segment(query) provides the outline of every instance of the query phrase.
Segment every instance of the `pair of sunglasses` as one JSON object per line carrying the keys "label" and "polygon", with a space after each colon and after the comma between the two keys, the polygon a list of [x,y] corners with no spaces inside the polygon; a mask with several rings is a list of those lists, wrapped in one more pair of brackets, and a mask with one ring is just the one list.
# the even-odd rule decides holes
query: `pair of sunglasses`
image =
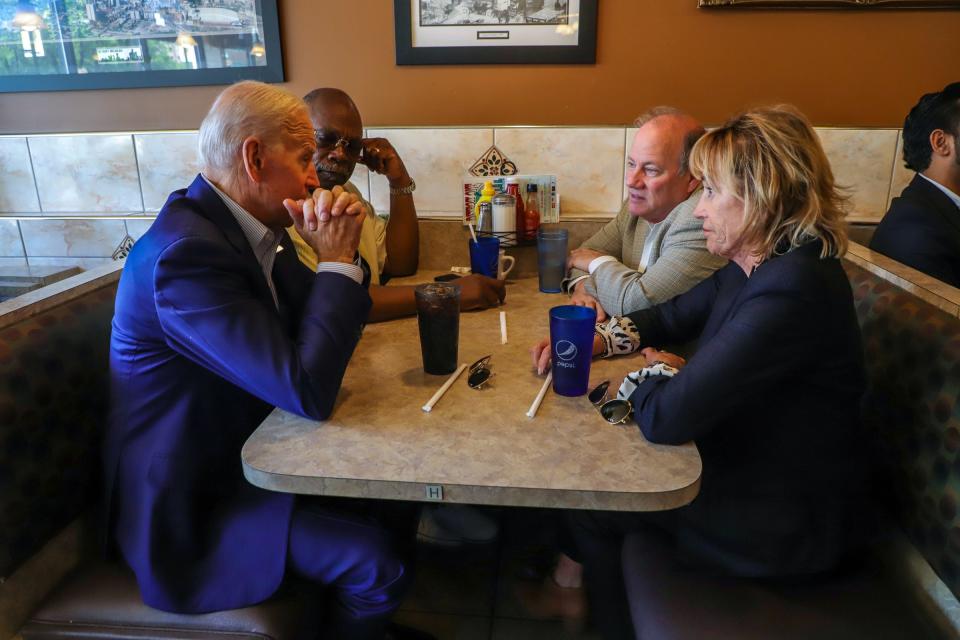
{"label": "pair of sunglasses", "polygon": [[480,359],[468,368],[467,385],[471,388],[476,389],[480,389],[487,384],[494,374],[490,370],[489,362],[493,356],[489,355]]}
{"label": "pair of sunglasses", "polygon": [[588,395],[588,399],[596,407],[603,418],[610,424],[621,424],[627,421],[632,412],[632,405],[628,400],[616,399],[608,400],[608,390],[610,381],[606,380],[593,389]]}
{"label": "pair of sunglasses", "polygon": [[361,138],[347,138],[340,136],[340,134],[332,130],[316,129],[314,131],[316,144],[319,152],[327,152],[338,147],[342,147],[346,155],[351,158],[356,159],[360,157],[363,150],[363,142]]}

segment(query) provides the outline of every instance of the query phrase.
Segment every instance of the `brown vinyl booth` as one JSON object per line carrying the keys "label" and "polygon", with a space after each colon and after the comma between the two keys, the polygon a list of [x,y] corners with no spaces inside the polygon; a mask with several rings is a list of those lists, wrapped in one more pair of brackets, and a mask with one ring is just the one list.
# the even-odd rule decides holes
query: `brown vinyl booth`
{"label": "brown vinyl booth", "polygon": [[0,540],[0,637],[9,638],[19,631],[25,640],[44,638],[248,638],[283,640],[317,635],[316,594],[291,590],[263,604],[239,610],[192,616],[172,614],[151,609],[142,603],[134,577],[119,561],[104,561],[100,514],[97,506],[101,503],[100,443],[108,412],[108,361],[110,326],[121,262],[91,270],[0,304],[0,456]]}

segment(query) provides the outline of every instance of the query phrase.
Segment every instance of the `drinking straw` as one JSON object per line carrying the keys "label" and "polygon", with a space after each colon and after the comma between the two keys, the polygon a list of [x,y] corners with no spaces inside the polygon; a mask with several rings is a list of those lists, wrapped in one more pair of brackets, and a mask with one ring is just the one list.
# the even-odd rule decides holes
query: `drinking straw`
{"label": "drinking straw", "polygon": [[531,418],[535,417],[541,403],[552,381],[552,371],[548,373],[540,390],[526,414],[527,417]]}
{"label": "drinking straw", "polygon": [[436,403],[445,393],[455,381],[463,372],[467,368],[467,364],[460,364],[457,369],[421,409],[425,412],[430,412]]}
{"label": "drinking straw", "polygon": [[470,231],[474,244],[478,244],[478,240],[473,227],[472,223],[468,223],[468,227]]}
{"label": "drinking straw", "polygon": [[506,311],[500,311],[500,319],[501,341],[501,345],[507,344],[507,336]]}

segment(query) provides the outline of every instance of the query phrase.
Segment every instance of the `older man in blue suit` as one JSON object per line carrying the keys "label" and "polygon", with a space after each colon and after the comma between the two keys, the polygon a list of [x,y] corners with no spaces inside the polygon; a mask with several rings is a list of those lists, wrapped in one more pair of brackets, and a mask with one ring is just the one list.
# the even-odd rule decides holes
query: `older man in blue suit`
{"label": "older man in blue suit", "polygon": [[[409,579],[384,532],[370,521],[308,506],[290,495],[265,491],[247,484],[241,471],[240,446],[275,406],[321,421],[331,413],[346,366],[358,341],[371,304],[360,266],[354,262],[363,220],[358,199],[339,188],[321,190],[313,164],[314,134],[304,102],[280,88],[243,81],[220,94],[200,127],[199,147],[202,172],[187,189],[172,193],[152,226],[131,251],[118,288],[111,344],[112,406],[105,456],[111,532],[120,552],[135,572],[145,603],[167,611],[198,613],[248,606],[271,597],[289,572],[329,586],[334,597],[329,624],[331,637],[379,638]],[[321,259],[316,274],[301,266],[284,230],[292,222]]]}

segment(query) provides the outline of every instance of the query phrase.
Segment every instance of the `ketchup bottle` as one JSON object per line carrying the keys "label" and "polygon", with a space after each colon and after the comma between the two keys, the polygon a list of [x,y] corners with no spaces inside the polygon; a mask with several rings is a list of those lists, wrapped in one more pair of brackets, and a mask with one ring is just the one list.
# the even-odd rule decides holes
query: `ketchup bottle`
{"label": "ketchup bottle", "polygon": [[514,196],[516,204],[516,223],[515,225],[517,242],[525,238],[525,231],[524,202],[520,192],[520,185],[514,181],[506,184],[506,192],[510,195]]}

